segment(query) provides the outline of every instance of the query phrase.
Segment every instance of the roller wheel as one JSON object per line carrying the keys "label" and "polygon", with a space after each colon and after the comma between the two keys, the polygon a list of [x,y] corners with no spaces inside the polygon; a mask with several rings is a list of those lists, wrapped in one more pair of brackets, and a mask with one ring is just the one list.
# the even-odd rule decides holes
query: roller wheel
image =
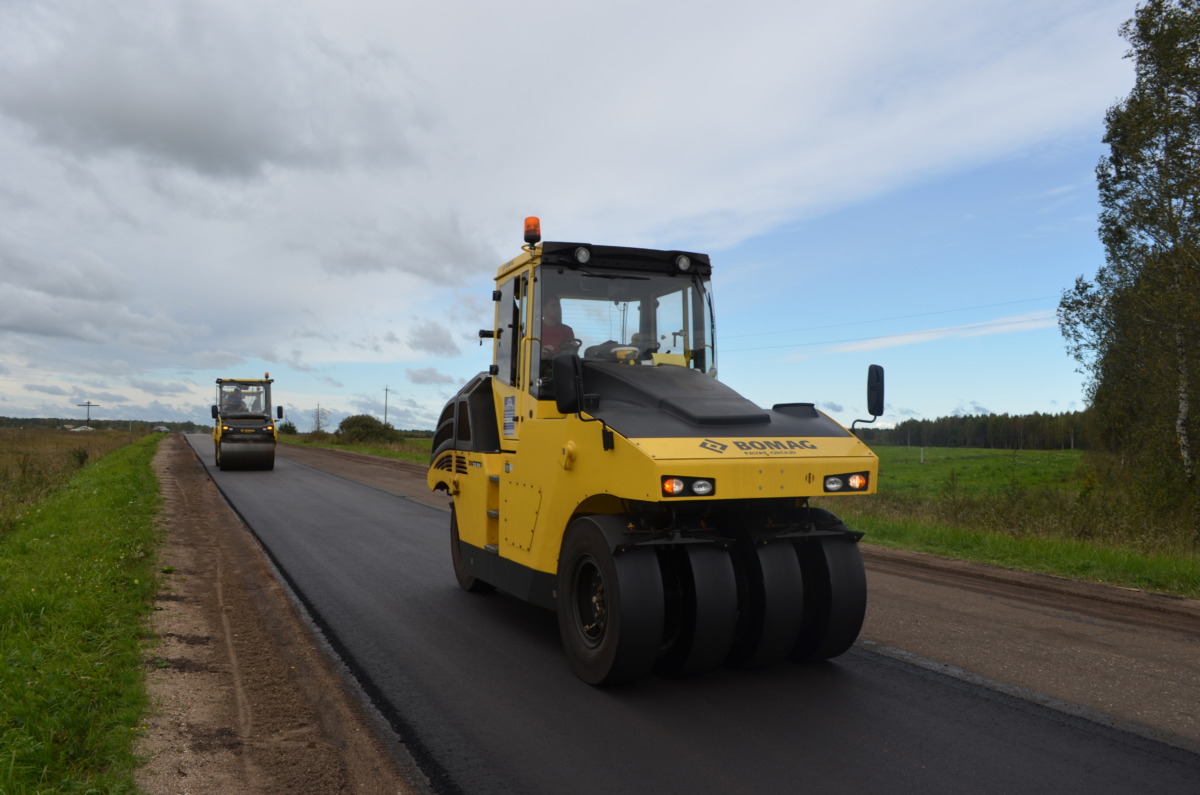
{"label": "roller wheel", "polygon": [[851,647],[859,635],[865,616],[867,593],[865,571],[857,543],[851,536],[822,536],[796,542],[795,547],[803,573],[805,587],[803,627],[799,640],[789,656],[794,661],[821,660],[839,656]]}
{"label": "roller wheel", "polygon": [[219,443],[215,445],[215,459],[218,469],[223,470],[225,469],[224,465],[222,462],[221,452]]}
{"label": "roller wheel", "polygon": [[802,573],[793,545],[786,541],[759,543],[752,537],[740,541],[734,550],[738,585],[739,620],[733,646],[724,664],[734,668],[762,667],[783,660],[796,644],[801,628],[803,597]]}
{"label": "roller wheel", "polygon": [[732,562],[727,551],[717,546],[690,544],[666,549],[662,557],[666,604],[665,649],[655,666],[655,671],[664,676],[683,677],[698,674],[721,665],[730,650],[737,624],[737,586]]}
{"label": "roller wheel", "polygon": [[600,523],[605,517],[582,517],[568,526],[559,558],[557,584],[557,617],[565,650],[576,674],[591,685],[608,685],[630,681],[652,671],[659,650],[664,620],[663,585],[657,558],[652,550],[639,548],[614,555]]}
{"label": "roller wheel", "polygon": [[454,572],[459,586],[464,590],[469,592],[478,593],[494,590],[493,586],[469,573],[464,564],[463,555],[457,521],[456,511],[452,505],[450,530],[452,559]]}

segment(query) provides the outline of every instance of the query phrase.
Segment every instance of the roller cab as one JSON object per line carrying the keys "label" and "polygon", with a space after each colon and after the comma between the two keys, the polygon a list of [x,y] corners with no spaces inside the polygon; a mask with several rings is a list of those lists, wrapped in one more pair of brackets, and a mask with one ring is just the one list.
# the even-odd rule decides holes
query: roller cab
{"label": "roller cab", "polygon": [[220,470],[272,470],[274,466],[278,419],[283,419],[283,406],[272,407],[271,388],[273,381],[267,373],[262,379],[216,379],[216,401],[211,408],[214,425],[213,433],[215,459]]}
{"label": "roller cab", "polygon": [[[807,402],[760,407],[719,380],[711,295],[712,266],[707,254],[540,240],[540,222],[528,219],[523,253],[498,268],[494,325],[479,334],[492,342],[493,362],[446,403],[435,433],[427,483],[453,496],[450,541],[453,570],[462,588],[481,593],[497,588],[557,612],[566,654],[577,676],[594,685],[613,684],[651,673],[685,677],[717,667],[756,667],[784,660],[825,659],[842,653],[856,640],[865,612],[866,586],[856,533],[829,511],[809,505],[812,497],[856,498],[875,493],[878,459],[851,432]],[[883,373],[874,365],[869,374],[869,403],[874,416],[882,413]]]}

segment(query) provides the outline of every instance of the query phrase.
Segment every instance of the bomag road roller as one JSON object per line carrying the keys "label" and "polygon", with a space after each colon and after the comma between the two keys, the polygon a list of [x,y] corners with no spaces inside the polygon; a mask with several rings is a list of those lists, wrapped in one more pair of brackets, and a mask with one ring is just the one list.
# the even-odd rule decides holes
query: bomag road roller
{"label": "bomag road roller", "polygon": [[[496,277],[494,327],[479,331],[493,346],[493,363],[450,399],[437,421],[427,484],[452,496],[450,527],[452,565],[460,587],[474,592],[498,589],[556,612],[564,648],[576,675],[594,685],[615,684],[652,672],[681,677],[721,666],[739,668],[834,657],[846,651],[858,636],[866,607],[866,581],[856,532],[810,499],[875,493],[878,458],[852,433],[808,403],[785,403],[763,409],[718,380],[708,255],[690,252],[542,241],[538,218],[529,218],[522,254],[501,266]],[[883,412],[883,370],[870,366],[866,393],[872,420]]]}
{"label": "bomag road roller", "polygon": [[216,463],[220,470],[243,469],[273,470],[277,437],[276,420],[283,418],[283,406],[278,407],[272,412],[271,391],[272,380],[267,372],[262,379],[216,379],[216,402],[211,409],[214,426],[213,433]]}

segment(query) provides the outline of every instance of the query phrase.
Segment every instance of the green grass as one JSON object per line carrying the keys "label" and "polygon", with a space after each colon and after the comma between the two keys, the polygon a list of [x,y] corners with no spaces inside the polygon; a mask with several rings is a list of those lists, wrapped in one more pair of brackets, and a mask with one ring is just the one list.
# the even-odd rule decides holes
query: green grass
{"label": "green grass", "polygon": [[428,437],[405,438],[397,442],[377,445],[349,444],[338,443],[336,435],[325,433],[311,433],[298,436],[280,435],[279,441],[305,447],[314,447],[335,450],[345,450],[394,459],[427,464],[429,460],[432,439]]}
{"label": "green grass", "polygon": [[160,435],[141,438],[87,465],[57,491],[26,510],[0,538],[0,793],[133,792],[136,761],[133,747],[147,703],[140,649],[156,586],[153,565],[159,537],[155,518],[159,507],[158,484],[150,464]]}
{"label": "green grass", "polygon": [[936,555],[1195,598],[1200,598],[1200,560],[1185,535],[1168,533],[1139,512],[1123,508],[1120,501],[1103,492],[1079,451],[1016,451],[925,447],[921,448],[877,446],[874,451],[880,456],[879,494],[870,497],[822,499],[819,503],[842,516],[853,528],[866,532],[865,543],[929,552]]}
{"label": "green grass", "polygon": [[11,529],[17,520],[28,508],[55,491],[90,461],[94,461],[142,436],[120,431],[73,432],[46,428],[0,428],[0,535]]}

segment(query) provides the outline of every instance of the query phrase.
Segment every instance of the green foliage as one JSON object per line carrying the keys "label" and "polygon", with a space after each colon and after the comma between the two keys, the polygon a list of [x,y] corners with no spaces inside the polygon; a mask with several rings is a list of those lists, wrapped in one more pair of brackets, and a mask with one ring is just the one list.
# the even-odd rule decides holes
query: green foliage
{"label": "green foliage", "polygon": [[156,588],[153,561],[157,538],[155,519],[159,505],[157,482],[150,466],[158,437],[150,436],[118,449],[78,472],[61,490],[32,506],[0,541],[0,792],[133,792],[134,743],[146,705],[141,664],[141,640]]}
{"label": "green foliage", "polygon": [[289,419],[279,423],[278,428],[278,432],[282,434],[294,436],[298,434],[297,426]]}
{"label": "green foliage", "polygon": [[1096,169],[1101,208],[1100,233],[1107,260],[1092,282],[1082,277],[1060,300],[1058,319],[1069,349],[1089,378],[1091,436],[1095,448],[1113,455],[1096,467],[1113,488],[1136,483],[1129,496],[1139,508],[1158,517],[1190,511],[1194,543],[1200,545],[1200,502],[1194,452],[1200,425],[1191,406],[1198,405],[1200,374],[1200,0],[1147,0],[1121,29],[1135,64],[1136,83],[1128,96],[1107,111],[1104,141],[1111,149]]}
{"label": "green foliage", "polygon": [[397,441],[402,438],[398,432],[389,425],[385,425],[377,419],[369,415],[361,414],[347,417],[341,421],[338,427],[337,434],[339,441],[348,444],[385,444]]}
{"label": "green foliage", "polygon": [[1081,411],[1057,414],[1043,414],[1019,415],[997,414],[942,417],[933,420],[915,419],[906,420],[891,428],[859,427],[854,433],[868,445],[878,444],[947,447],[967,447],[1044,450],[1077,449],[1085,447],[1086,414]]}

